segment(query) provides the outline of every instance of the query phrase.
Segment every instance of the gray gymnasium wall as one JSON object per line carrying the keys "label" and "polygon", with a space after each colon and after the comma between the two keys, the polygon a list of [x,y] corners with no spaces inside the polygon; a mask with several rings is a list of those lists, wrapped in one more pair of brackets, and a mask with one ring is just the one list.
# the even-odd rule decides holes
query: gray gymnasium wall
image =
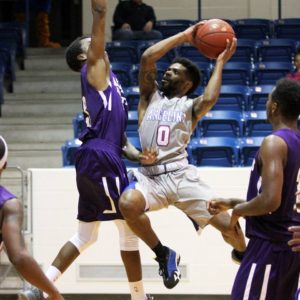
{"label": "gray gymnasium wall", "polygon": [[[250,18],[259,18],[276,19],[278,16],[278,0],[202,0],[202,18],[223,18],[227,19]],[[198,17],[198,0],[144,0],[144,2],[154,7],[158,19],[173,19],[171,18],[191,19],[196,20]],[[300,0],[282,0],[282,18],[300,18]],[[89,34],[91,29],[91,25],[90,0],[83,0],[83,33]],[[111,32],[110,28],[112,24],[112,15],[119,0],[108,0],[109,9],[107,19],[107,40],[111,40]]]}

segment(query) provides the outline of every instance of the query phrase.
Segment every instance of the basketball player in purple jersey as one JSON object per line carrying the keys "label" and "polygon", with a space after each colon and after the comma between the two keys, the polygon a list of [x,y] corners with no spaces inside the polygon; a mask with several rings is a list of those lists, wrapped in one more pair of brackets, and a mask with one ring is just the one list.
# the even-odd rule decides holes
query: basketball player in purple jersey
{"label": "basketball player in purple jersey", "polygon": [[193,99],[187,98],[197,87],[201,80],[200,72],[196,65],[184,58],[176,58],[166,71],[158,88],[155,80],[157,71],[156,62],[170,50],[186,42],[192,42],[192,37],[197,27],[203,25],[199,23],[185,31],[161,41],[152,46],[145,51],[141,59],[139,78],[140,92],[140,100],[138,108],[139,122],[139,131],[142,148],[155,147],[159,149],[157,161],[151,166],[143,166],[135,173],[137,182],[131,184],[121,197],[119,205],[122,213],[131,228],[156,254],[159,265],[159,271],[167,288],[172,288],[180,281],[180,273],[178,266],[180,257],[178,253],[162,245],[152,228],[148,217],[144,212],[156,210],[173,205],[184,212],[201,229],[210,224],[220,230],[225,240],[233,246],[238,252],[243,252],[246,247],[243,234],[239,226],[230,227],[230,218],[229,214],[213,216],[207,211],[207,204],[213,195],[210,189],[199,177],[197,168],[188,164],[186,149],[192,134],[199,120],[211,109],[218,99],[221,86],[223,65],[231,58],[236,48],[236,39],[233,40],[219,56],[216,61],[215,68],[203,95]]}
{"label": "basketball player in purple jersey", "polygon": [[297,127],[297,122],[300,112],[300,85],[295,80],[281,79],[269,96],[266,106],[268,120],[272,125],[273,131],[271,135],[265,137],[259,150],[254,160],[249,181],[247,196],[247,201],[236,199],[220,199],[212,200],[210,204],[210,211],[213,213],[232,208],[232,224],[234,225],[241,216],[246,217],[246,234],[250,240],[243,260],[235,279],[232,291],[232,300],[265,300],[293,300],[297,289],[300,269],[300,253],[293,252],[287,243],[292,237],[292,233],[288,229],[291,225],[300,226],[300,216],[293,208],[296,200],[297,182],[300,166],[300,133]]}
{"label": "basketball player in purple jersey", "polygon": [[[23,214],[23,207],[21,202],[15,196],[2,186],[0,184],[0,251],[5,248],[9,259],[21,276],[30,283],[49,294],[49,299],[54,300],[63,300],[63,298],[50,280],[46,277],[36,261],[30,256],[25,246],[25,242],[22,234]],[[0,176],[6,167],[8,152],[8,148],[6,143],[2,136],[0,136]]]}
{"label": "basketball player in purple jersey", "polygon": [[[118,202],[121,193],[128,184],[126,169],[121,157],[123,153],[128,159],[145,164],[154,162],[156,158],[155,150],[146,149],[142,154],[128,142],[124,133],[126,128],[127,120],[127,103],[120,85],[116,77],[110,69],[110,63],[105,50],[105,22],[107,7],[107,0],[91,0],[93,18],[92,33],[91,38],[83,37],[77,39],[67,48],[66,59],[68,64],[72,70],[81,72],[82,102],[87,127],[80,137],[82,144],[77,152],[75,165],[77,178],[77,186],[79,193],[78,215],[79,225],[77,233],[62,247],[46,274],[48,278],[54,282],[87,247],[96,242],[101,221],[114,221],[119,231],[121,255],[127,273],[132,300],[154,299],[150,296],[145,294],[142,281],[141,263],[138,248],[138,238],[129,228],[119,211]],[[23,292],[24,297],[26,294],[28,300],[43,299],[46,295],[42,295],[40,291],[34,289]]]}

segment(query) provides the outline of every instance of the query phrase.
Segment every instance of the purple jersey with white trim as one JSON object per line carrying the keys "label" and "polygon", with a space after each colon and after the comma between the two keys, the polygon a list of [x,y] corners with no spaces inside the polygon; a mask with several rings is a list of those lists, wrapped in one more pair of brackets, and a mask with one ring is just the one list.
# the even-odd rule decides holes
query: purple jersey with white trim
{"label": "purple jersey with white trim", "polygon": [[[288,148],[288,155],[286,164],[283,171],[284,171],[282,192],[280,207],[274,212],[268,215],[252,217],[246,217],[246,234],[248,238],[257,237],[278,243],[283,242],[283,247],[287,247],[286,242],[290,239],[292,234],[288,231],[288,227],[294,225],[300,226],[300,214],[294,211],[293,207],[296,200],[295,195],[297,188],[297,176],[300,166],[300,132],[284,128],[273,132],[272,134],[277,136],[284,140]],[[258,162],[259,151],[258,151],[255,158],[250,177],[247,195],[247,201],[249,201],[261,193],[261,174]]]}
{"label": "purple jersey with white trim", "polygon": [[122,88],[118,81],[116,76],[110,70],[109,86],[103,91],[97,91],[94,87],[89,84],[87,77],[87,64],[85,64],[81,71],[82,95],[83,111],[87,127],[80,136],[80,140],[84,141],[91,138],[99,138],[107,141],[117,146],[122,148],[123,139],[123,135],[126,129],[128,114],[128,108],[126,99],[124,96]]}

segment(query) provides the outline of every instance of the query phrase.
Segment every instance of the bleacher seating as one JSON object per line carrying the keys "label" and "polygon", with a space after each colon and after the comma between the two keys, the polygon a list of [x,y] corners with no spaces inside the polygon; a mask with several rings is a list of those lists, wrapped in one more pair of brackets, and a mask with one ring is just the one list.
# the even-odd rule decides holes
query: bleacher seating
{"label": "bleacher seating", "polygon": [[206,86],[211,75],[211,64],[207,62],[192,61],[198,66],[199,70],[200,69],[202,76],[202,80],[201,85],[202,85]]}
{"label": "bleacher seating", "polygon": [[83,130],[86,128],[86,123],[84,119],[84,116],[82,112],[79,113],[78,112],[74,118],[73,118],[72,122],[73,126],[74,138],[78,138]]}
{"label": "bleacher seating", "polygon": [[138,52],[136,43],[133,41],[114,41],[106,44],[106,51],[107,51],[110,62],[123,63],[129,63],[133,64],[138,63],[139,59],[139,52]]}
{"label": "bleacher seating", "polygon": [[247,86],[243,85],[228,85],[224,84],[226,85],[222,85],[219,98],[217,102],[213,107],[213,110],[229,110],[242,111],[246,109],[246,107],[248,99],[249,89]]}
{"label": "bleacher seating", "polygon": [[274,21],[274,37],[279,38],[286,38],[291,39],[300,40],[300,18],[285,18],[283,19],[279,19]]}
{"label": "bleacher seating", "polygon": [[166,38],[185,30],[186,29],[194,23],[194,21],[183,19],[172,19],[174,20],[169,19],[167,20],[157,20],[155,25],[155,29],[161,32],[163,36],[163,38]]}
{"label": "bleacher seating", "polygon": [[237,42],[237,46],[236,51],[232,57],[231,56],[230,62],[243,62],[250,63],[254,62],[255,58],[255,41],[251,39],[238,39]]}
{"label": "bleacher seating", "polygon": [[232,111],[222,111],[212,110],[207,113],[201,120],[197,129],[200,137],[241,137],[243,128],[242,116],[242,112]]}
{"label": "bleacher seating", "polygon": [[115,63],[111,63],[111,66],[112,70],[116,75],[122,87],[127,87],[133,85],[132,81],[131,80],[130,73],[132,66],[130,63],[126,63],[116,62]]}
{"label": "bleacher seating", "polygon": [[137,110],[139,99],[140,98],[139,87],[137,86],[130,86],[124,90],[124,93],[128,103],[128,106],[129,110]]}
{"label": "bleacher seating", "polygon": [[252,72],[251,65],[250,63],[240,62],[229,62],[224,65],[222,79],[222,84],[234,84],[247,85],[251,85],[252,81]]}
{"label": "bleacher seating", "polygon": [[240,139],[239,147],[240,149],[240,165],[243,166],[251,166],[256,153],[262,143],[263,137],[246,137]]}
{"label": "bleacher seating", "polygon": [[251,137],[266,136],[272,133],[272,128],[271,124],[267,121],[266,111],[251,111],[249,112],[244,112],[244,117],[245,131],[244,135],[247,137]]}
{"label": "bleacher seating", "polygon": [[185,57],[193,61],[201,62],[205,62],[209,63],[210,61],[211,60],[201,54],[198,49],[193,46],[189,44],[184,44],[178,47],[177,48],[177,55],[181,57]]}
{"label": "bleacher seating", "polygon": [[82,142],[78,139],[77,138],[75,139],[71,139],[66,141],[62,147],[61,150],[62,150],[62,154],[63,166],[66,167],[70,166],[74,166],[75,162],[75,154]]}
{"label": "bleacher seating", "polygon": [[274,88],[274,85],[262,85],[258,86],[253,86],[250,90],[249,98],[248,103],[248,110],[265,110],[266,108],[266,103],[268,99],[269,94],[271,93]]}
{"label": "bleacher seating", "polygon": [[127,125],[126,132],[128,136],[137,136],[138,128],[138,114],[136,110],[134,111],[129,111],[128,114],[128,120]]}
{"label": "bleacher seating", "polygon": [[292,63],[282,62],[267,62],[263,63],[256,63],[255,65],[253,74],[254,78],[254,85],[273,84],[274,84],[281,78],[285,77],[287,73],[291,72],[293,70],[293,66]]}
{"label": "bleacher seating", "polygon": [[269,39],[267,40],[261,40],[256,42],[257,56],[257,60],[260,62],[292,62],[294,57],[295,49],[295,40],[291,39]]}
{"label": "bleacher seating", "polygon": [[189,162],[196,166],[209,166],[230,167],[238,165],[238,158],[237,139],[228,137],[210,137],[206,138],[193,138],[189,144],[187,150],[189,154]]}
{"label": "bleacher seating", "polygon": [[263,39],[267,39],[271,36],[272,32],[271,30],[273,21],[266,19],[258,19],[252,18],[254,19],[239,19],[235,20],[234,28],[237,38],[256,39],[254,40]]}

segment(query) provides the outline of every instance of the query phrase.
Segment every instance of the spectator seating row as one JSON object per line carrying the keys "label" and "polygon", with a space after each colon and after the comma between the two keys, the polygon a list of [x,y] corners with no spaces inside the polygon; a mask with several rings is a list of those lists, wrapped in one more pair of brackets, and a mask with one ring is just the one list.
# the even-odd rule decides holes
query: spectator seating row
{"label": "spectator seating row", "polygon": [[[238,38],[264,39],[273,38],[289,38],[296,39],[300,40],[300,18],[289,18],[273,20],[253,18],[254,19],[243,19],[231,20],[225,19],[233,28]],[[168,20],[158,20],[156,23],[156,29],[162,33],[164,38],[184,30],[191,25],[197,23],[198,21],[183,19],[170,19]]]}
{"label": "spectator seating row", "polygon": [[[251,64],[252,63],[234,62],[229,62],[224,65],[222,79],[222,84],[227,85],[236,84],[249,86],[254,85],[269,85],[275,84],[277,80],[294,71],[294,64],[287,62],[271,62]],[[111,63],[112,70],[117,76],[121,84],[124,88],[137,85],[138,81],[139,64],[121,63]],[[203,76],[202,85],[206,85],[214,69],[214,64],[194,61],[197,64],[201,71]],[[159,82],[162,78],[170,63],[161,62],[156,63],[157,69],[157,81]]]}
{"label": "spectator seating row", "polygon": [[[189,144],[187,150],[189,157],[189,161],[196,166],[215,166],[222,167],[245,166],[249,166],[251,165],[256,152],[261,144],[263,137],[231,138],[233,137],[208,137],[206,138],[193,138]],[[77,149],[80,145],[81,141],[77,139],[73,139],[65,142],[62,148],[63,166],[65,167],[74,166],[74,156]],[[138,137],[128,137],[130,142],[137,148],[140,149],[140,142]],[[138,165],[125,159],[125,163],[127,167],[137,167]]]}
{"label": "spectator seating row", "polygon": [[[265,136],[271,133],[272,129],[267,120],[266,111],[262,110],[245,112],[244,113],[236,111],[222,110],[211,110],[200,120],[192,137],[242,137]],[[137,111],[129,111],[127,128],[126,130],[127,136],[134,137],[138,137],[138,118]],[[78,138],[83,130],[86,128],[83,115],[82,113],[78,113],[73,120],[73,124],[74,138]]]}
{"label": "spectator seating row", "polygon": [[[266,102],[270,93],[273,89],[274,85],[247,86],[245,85],[222,85],[219,98],[217,102],[212,109],[215,110],[231,110],[240,111],[261,110],[265,110],[266,106]],[[138,105],[139,97],[139,86],[130,86],[132,87],[125,88],[124,92],[128,102],[129,110],[136,110]],[[199,86],[196,90],[191,97],[193,98],[203,94],[204,90],[204,86]]]}
{"label": "spectator seating row", "polygon": [[[268,62],[273,61],[292,62],[295,54],[300,48],[300,39],[298,40],[283,38],[278,39],[259,40],[243,39],[237,39],[237,49],[230,61],[233,62]],[[139,63],[142,53],[149,47],[158,41],[115,41],[107,43],[106,50],[110,58],[110,62],[125,62],[134,64]],[[185,57],[197,61],[210,62],[210,60],[201,54],[195,47],[188,44],[184,44],[170,51],[159,60],[163,62],[170,62],[177,56]]]}

